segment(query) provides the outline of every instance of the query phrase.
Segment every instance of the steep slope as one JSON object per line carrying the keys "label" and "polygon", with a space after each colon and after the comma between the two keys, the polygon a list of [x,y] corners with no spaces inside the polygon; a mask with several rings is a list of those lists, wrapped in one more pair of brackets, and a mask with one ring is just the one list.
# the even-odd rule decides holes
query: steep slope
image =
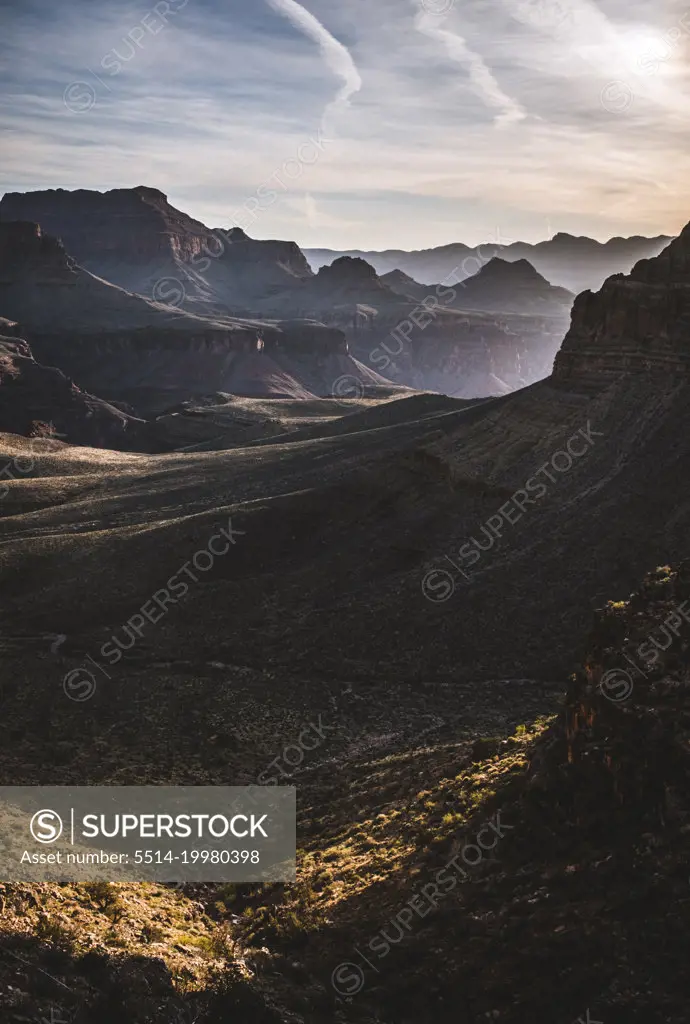
{"label": "steep slope", "polygon": [[[404,826],[395,827],[395,803],[378,788],[374,765],[352,771],[353,787],[371,810],[376,841],[392,851],[412,826],[419,836],[401,871],[390,870],[378,883],[351,890],[350,900],[337,900],[335,870],[331,889],[313,902],[301,899],[300,915],[316,914],[314,940],[321,920],[317,905],[330,903],[333,966],[351,949],[363,990],[357,1009],[386,1018],[428,1022],[431,996],[434,1020],[465,1024],[496,1019],[513,1024],[535,1019],[555,1022],[651,1020],[682,1024],[687,1016],[681,941],[690,924],[687,869],[690,823],[688,738],[690,680],[689,569],[688,562],[651,572],[626,601],[612,602],[598,613],[558,716],[516,736],[499,735],[476,742],[469,757],[456,746],[449,755],[440,744],[418,765],[419,794],[400,792]],[[303,892],[319,877],[320,863],[336,856],[340,837],[313,820],[313,869],[302,874]],[[324,955],[321,936],[304,957],[318,971]],[[414,918],[399,915],[414,893]],[[353,971],[335,975],[345,991]],[[631,671],[626,655],[641,666]]]}
{"label": "steep slope", "polygon": [[315,270],[341,256],[360,257],[368,260],[381,276],[398,269],[419,282],[430,284],[438,281],[453,284],[477,273],[478,268],[497,255],[506,261],[527,260],[551,283],[577,293],[583,290],[599,288],[606,278],[615,273],[627,273],[638,260],[656,256],[671,240],[668,236],[613,238],[604,244],[589,238],[560,233],[549,240],[534,244],[517,242],[506,245],[488,242],[474,248],[458,243],[420,251],[388,250],[380,252],[352,250],[345,252],[305,249],[305,255]]}
{"label": "steep slope", "polygon": [[26,435],[33,434],[58,437],[70,443],[95,447],[146,450],[147,441],[144,434],[142,421],[83,391],[56,368],[43,366],[36,362],[26,341],[16,336],[18,325],[0,319],[0,431]]}
{"label": "steep slope", "polygon": [[291,286],[312,274],[307,261],[294,242],[253,241],[238,227],[225,232],[217,228],[213,231],[169,204],[165,195],[157,189],[141,186],[131,189],[116,189],[103,193],[87,190],[68,191],[61,189],[22,193],[7,193],[0,202],[0,219],[37,221],[47,234],[58,236],[78,263],[91,272],[128,290],[198,311],[248,311],[251,300]]}
{"label": "steep slope", "polygon": [[[151,514],[162,504],[161,543],[182,509],[197,500],[213,508],[218,472],[231,490],[235,507],[244,509],[254,528],[238,555],[243,582],[262,604],[256,572],[269,573],[277,586],[275,608],[261,624],[263,657],[287,668],[318,662],[321,673],[344,672],[343,656],[357,635],[357,652],[345,658],[350,672],[378,663],[382,672],[414,677],[421,670],[432,679],[467,671],[475,678],[502,673],[546,671],[543,651],[550,651],[549,665],[561,670],[572,652],[562,647],[564,637],[577,636],[589,616],[589,603],[630,582],[646,566],[686,552],[690,530],[684,466],[690,454],[690,383],[674,365],[659,363],[650,374],[642,362],[628,361],[616,375],[584,364],[580,375],[560,373],[525,390],[460,411],[328,437],[262,446],[258,462],[252,449],[192,456],[167,463],[164,478],[148,465],[138,486],[150,494]],[[252,615],[244,593],[236,614],[240,638],[234,641],[235,657],[254,663]],[[224,643],[222,623],[202,599],[196,606],[210,648]],[[649,279],[665,275],[668,265],[677,266],[678,244],[644,271]],[[21,582],[14,614],[30,617],[36,591],[21,595]],[[113,527],[132,511],[124,494],[112,502]],[[109,612],[95,599],[88,608],[94,625]],[[455,594],[451,603],[435,599],[432,583]],[[65,505],[46,514],[70,521],[71,507]],[[498,625],[495,612],[510,601],[510,615]],[[122,581],[123,602],[129,587],[143,585],[140,577]],[[299,522],[293,541],[284,548],[280,539]],[[60,602],[66,610],[81,597],[64,593]],[[185,639],[170,635],[171,651],[183,648]],[[683,331],[682,321],[667,322],[668,333]],[[671,295],[684,293],[681,281],[668,286]],[[331,508],[339,508],[339,522],[326,522]],[[523,497],[522,508],[510,504],[513,494]],[[630,278],[630,289],[649,288]],[[286,628],[292,630],[290,645],[283,644]],[[363,608],[367,608],[367,629],[362,633]],[[482,528],[490,517],[497,531]],[[329,581],[339,579],[337,598]],[[311,628],[317,608],[319,629]],[[134,536],[122,540],[139,548]]]}
{"label": "steep slope", "polygon": [[[256,947],[268,934],[286,958],[298,954],[307,974],[331,988],[344,1021],[379,1020],[473,1024],[489,1019],[518,1024],[533,1020],[561,1023],[653,1020],[681,1024],[687,1019],[682,940],[690,924],[687,869],[690,825],[689,695],[690,691],[690,565],[651,572],[629,598],[598,611],[557,715],[525,720],[515,732],[509,724],[472,742],[446,728],[392,759],[364,753],[341,765],[339,783],[330,786],[324,769],[308,782],[310,807],[301,823],[307,846],[297,891],[264,896],[261,916],[245,910],[246,932]],[[292,918],[308,923],[300,934],[281,938],[279,924]],[[320,818],[315,792],[327,801],[332,814]],[[522,703],[521,687],[507,684],[515,704]],[[319,1021],[320,993],[314,992],[312,1014]],[[361,822],[372,852],[366,854]]]}
{"label": "steep slope", "polygon": [[7,223],[0,222],[0,305],[4,314],[39,332],[46,332],[58,325],[61,330],[79,333],[106,331],[114,332],[150,328],[161,330],[202,330],[211,326],[207,320],[180,312],[172,307],[130,293],[84,270],[68,252],[60,241],[46,233],[35,223],[16,221]]}

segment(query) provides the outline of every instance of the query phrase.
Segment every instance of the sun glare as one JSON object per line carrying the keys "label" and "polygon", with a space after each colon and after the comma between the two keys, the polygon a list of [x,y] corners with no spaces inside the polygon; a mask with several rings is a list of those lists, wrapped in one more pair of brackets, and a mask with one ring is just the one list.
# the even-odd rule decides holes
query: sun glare
{"label": "sun glare", "polygon": [[677,41],[653,30],[645,29],[634,29],[622,34],[619,43],[625,61],[632,70],[638,73],[647,75],[662,73],[671,69],[671,65],[677,46]]}

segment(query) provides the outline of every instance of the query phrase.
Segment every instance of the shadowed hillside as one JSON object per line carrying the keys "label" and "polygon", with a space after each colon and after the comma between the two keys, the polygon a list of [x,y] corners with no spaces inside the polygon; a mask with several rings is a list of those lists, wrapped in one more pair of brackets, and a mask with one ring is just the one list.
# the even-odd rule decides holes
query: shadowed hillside
{"label": "shadowed hillside", "polygon": [[[4,886],[0,964],[13,1024],[47,1012],[49,1000],[78,1020],[167,1021],[176,1012],[210,1024],[229,1017],[287,1024],[409,1024],[527,1020],[684,1021],[681,936],[686,925],[687,777],[684,699],[688,667],[688,611],[690,408],[683,350],[688,230],[665,253],[575,305],[571,332],[551,378],[506,397],[467,403],[422,394],[376,404],[358,398],[347,415],[318,404],[297,423],[283,406],[276,435],[259,418],[280,407],[247,403],[258,434],[224,449],[132,455],[2,435],[1,454],[11,467],[31,452],[32,469],[9,480],[0,508],[0,578],[12,600],[2,611],[2,778],[18,783],[194,784],[294,782],[298,788],[299,881],[290,885],[99,890]],[[221,527],[233,537],[226,553],[201,572],[193,559]],[[282,757],[308,722],[316,724],[320,741],[295,763]],[[234,402],[206,407],[230,431]],[[164,613],[133,626],[152,601]],[[624,346],[616,340],[621,308],[628,327]]]}

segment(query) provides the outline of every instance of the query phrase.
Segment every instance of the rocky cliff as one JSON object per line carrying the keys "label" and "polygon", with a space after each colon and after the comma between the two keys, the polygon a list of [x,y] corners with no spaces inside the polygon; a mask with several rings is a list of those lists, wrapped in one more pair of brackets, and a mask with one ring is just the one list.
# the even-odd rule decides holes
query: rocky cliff
{"label": "rocky cliff", "polygon": [[[0,431],[28,436],[54,437],[72,444],[127,450],[146,447],[142,421],[135,418],[81,389],[60,370],[37,363],[27,342],[18,337],[19,326],[3,319],[0,323]],[[10,480],[24,476],[20,465],[18,473],[9,473]],[[7,474],[0,483],[0,494],[7,478]]]}
{"label": "rocky cliff", "polygon": [[320,269],[317,275],[293,291],[276,296],[265,308],[275,311],[300,305],[299,314],[316,317],[343,331],[356,358],[399,385],[468,398],[503,394],[549,375],[554,358],[567,327],[572,293],[552,286],[524,260],[513,264],[494,258],[475,276],[452,288],[420,284],[398,271],[381,278],[370,264],[359,258],[343,257]]}
{"label": "rocky cliff", "polygon": [[658,257],[639,261],[628,276],[617,275],[608,279],[598,293],[585,292],[577,298],[573,307],[571,325],[556,359],[554,370],[555,380],[565,382],[580,378],[614,376],[624,372],[646,372],[657,370],[685,373],[690,365],[690,224]]}
{"label": "rocky cliff", "polygon": [[504,394],[548,376],[568,322],[567,315],[560,317],[504,313],[494,313],[446,308],[430,316],[421,305],[409,304],[402,313],[382,312],[375,319],[353,326],[343,326],[353,353],[360,361],[374,367],[392,381],[411,387],[466,398]]}
{"label": "rocky cliff", "polygon": [[330,394],[335,381],[345,374],[370,386],[386,386],[386,381],[351,358],[344,332],[311,320],[266,321],[229,317],[201,317],[130,293],[84,270],[66,251],[61,242],[44,234],[38,225],[24,222],[0,223],[0,313],[21,324],[39,360],[59,367],[83,387],[111,400],[124,400],[140,415],[152,415],[180,402],[220,391],[242,395],[272,397],[307,397]]}
{"label": "rocky cliff", "polygon": [[212,230],[171,205],[164,194],[157,189],[141,186],[131,189],[115,189],[104,193],[87,190],[69,191],[62,189],[6,194],[0,202],[0,219],[7,221],[36,221],[47,234],[59,237],[75,260],[88,271],[128,290],[202,313],[214,310],[235,311],[246,310],[249,301],[289,287],[313,274],[304,256],[294,242],[251,240],[240,228]]}

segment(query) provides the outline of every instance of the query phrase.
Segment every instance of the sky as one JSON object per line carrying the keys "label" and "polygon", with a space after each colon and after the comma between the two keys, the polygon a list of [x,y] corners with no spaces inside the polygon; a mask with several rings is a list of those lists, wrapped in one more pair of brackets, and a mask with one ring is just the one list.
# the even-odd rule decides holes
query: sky
{"label": "sky", "polygon": [[295,239],[302,247],[419,249],[451,243],[537,241],[562,231],[605,239],[615,235],[677,233],[690,217],[690,0],[304,0],[165,0],[154,4],[89,0],[0,0],[3,47],[0,69],[0,192],[59,187],[105,189],[146,185],[162,190],[173,204],[212,227],[242,226],[252,237]]}

